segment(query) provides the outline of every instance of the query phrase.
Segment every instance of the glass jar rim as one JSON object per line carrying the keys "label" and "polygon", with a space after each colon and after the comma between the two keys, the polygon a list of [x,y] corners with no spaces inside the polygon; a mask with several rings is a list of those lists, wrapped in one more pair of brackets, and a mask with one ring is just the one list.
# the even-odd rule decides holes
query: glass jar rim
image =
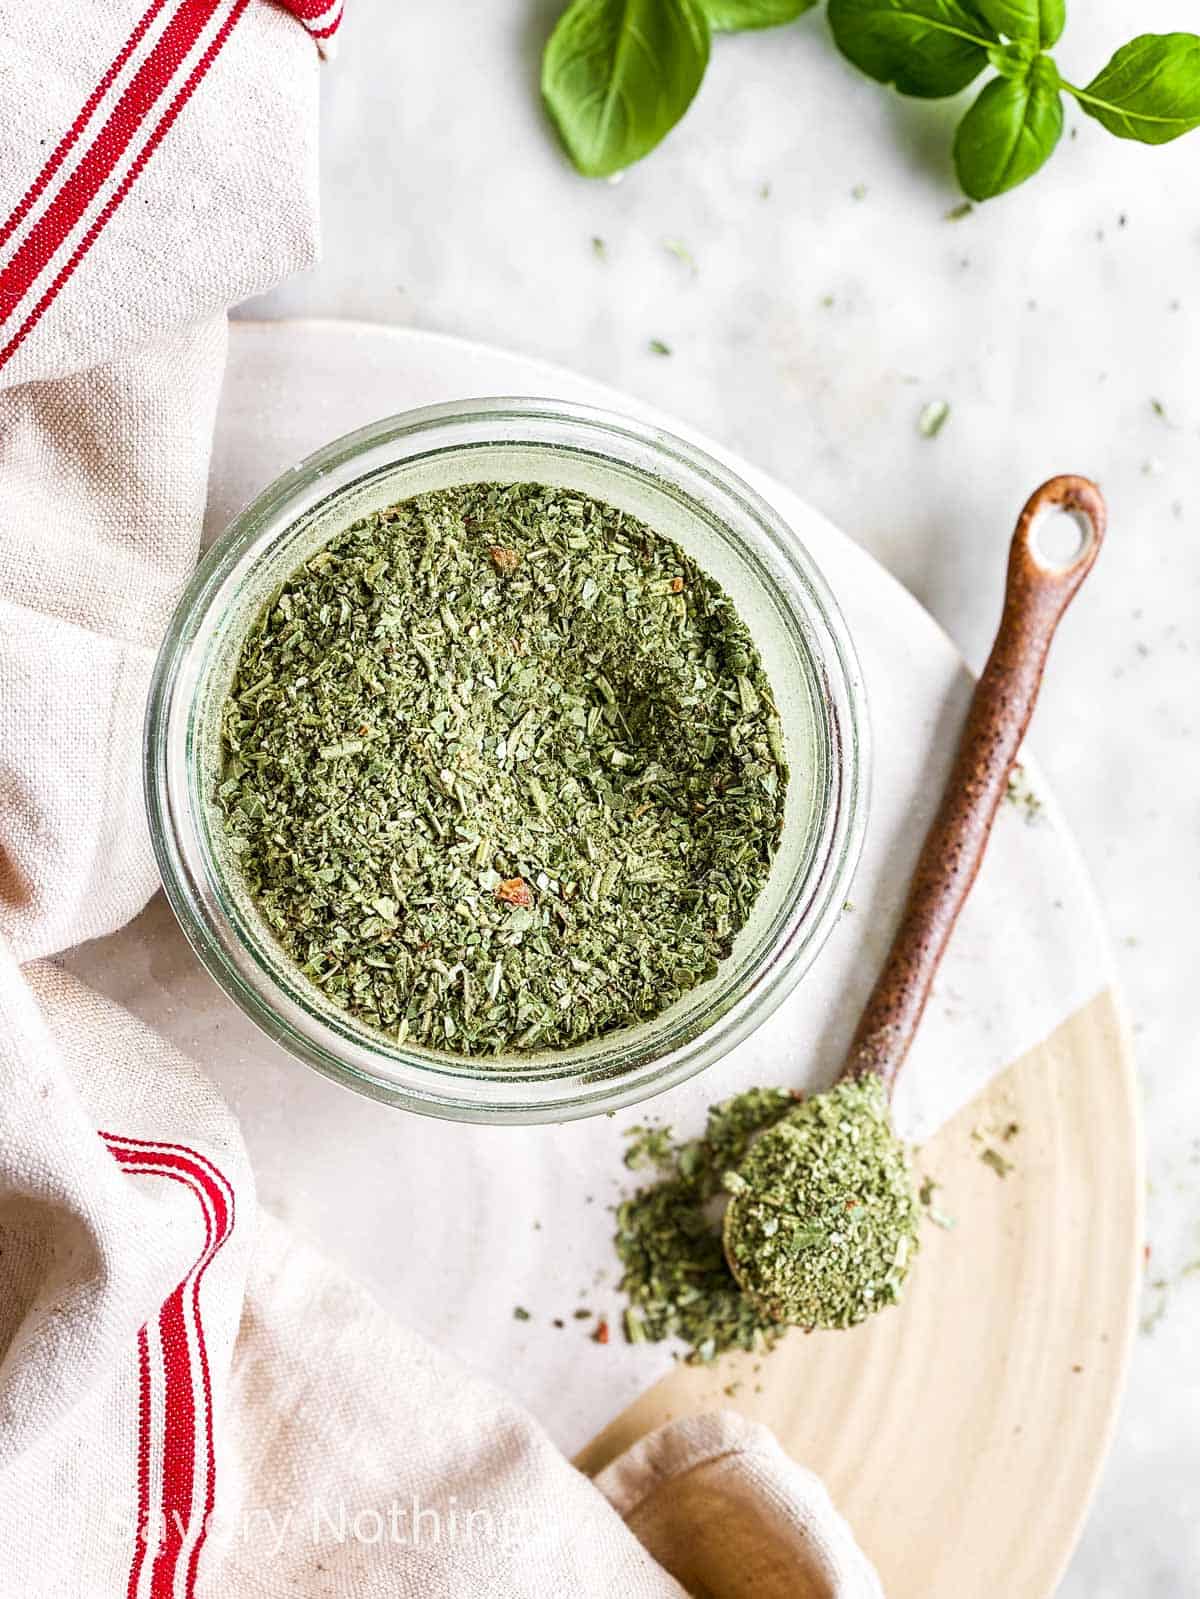
{"label": "glass jar rim", "polygon": [[[439,1117],[477,1122],[520,1123],[558,1121],[615,1110],[671,1088],[727,1055],[780,1004],[808,968],[840,914],[861,849],[869,788],[869,730],[861,669],[846,624],[821,572],[793,530],[753,488],[702,449],[652,424],[592,406],[546,399],[489,397],[427,407],[380,420],[333,440],[282,474],[239,514],[203,557],[177,606],[155,665],[147,707],[143,776],[151,836],[167,898],[197,956],[230,999],[269,1036],[314,1069],[376,1100]],[[834,790],[821,815],[814,878],[794,894],[797,906],[740,991],[717,1015],[664,1054],[621,1063],[621,1032],[606,1035],[608,1051],[581,1066],[572,1050],[491,1061],[462,1057],[453,1064],[437,1053],[380,1039],[374,1048],[329,1017],[320,1017],[252,956],[212,881],[198,835],[191,716],[202,684],[205,645],[212,626],[256,561],[317,505],[333,505],[369,474],[477,446],[543,449],[576,448],[618,468],[643,471],[650,460],[656,478],[686,499],[714,507],[743,553],[764,555],[788,625],[802,632],[804,648],[819,665]]]}

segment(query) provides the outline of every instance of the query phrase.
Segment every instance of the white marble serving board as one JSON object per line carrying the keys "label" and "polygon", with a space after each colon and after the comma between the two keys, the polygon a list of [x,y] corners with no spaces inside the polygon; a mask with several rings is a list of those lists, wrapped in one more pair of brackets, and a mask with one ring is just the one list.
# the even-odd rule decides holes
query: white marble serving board
{"label": "white marble serving board", "polygon": [[[120,1000],[202,1062],[234,1104],[250,1147],[262,1201],[367,1282],[411,1325],[501,1381],[539,1415],[565,1449],[574,1449],[670,1366],[669,1349],[593,1343],[571,1313],[581,1305],[619,1319],[609,1207],[630,1182],[621,1164],[624,1128],[650,1116],[697,1131],[708,1103],[752,1084],[822,1085],[832,1076],[885,950],[913,861],[952,753],[972,682],[952,643],[899,583],[794,494],[702,438],[772,501],[824,570],[843,609],[862,656],[874,730],[875,775],[867,843],[848,909],[812,971],[773,1017],[729,1058],[648,1106],[554,1128],[485,1128],[430,1121],[380,1107],[317,1078],[259,1035],[217,990],[192,957],[160,897],[130,929],[73,953],[69,965],[94,986]],[[1031,761],[1026,770],[1042,807],[1032,821],[1021,806],[1002,807],[987,861],[953,941],[899,1091],[896,1110],[901,1129],[918,1140],[1113,979],[1110,948],[1072,840]],[[230,366],[218,422],[207,525],[210,538],[274,476],[326,440],[383,415],[438,401],[491,394],[553,395],[653,416],[648,408],[549,365],[439,336],[357,323],[234,323]],[[980,580],[993,582],[998,615],[1010,526],[1029,485],[1020,484],[978,538]]]}

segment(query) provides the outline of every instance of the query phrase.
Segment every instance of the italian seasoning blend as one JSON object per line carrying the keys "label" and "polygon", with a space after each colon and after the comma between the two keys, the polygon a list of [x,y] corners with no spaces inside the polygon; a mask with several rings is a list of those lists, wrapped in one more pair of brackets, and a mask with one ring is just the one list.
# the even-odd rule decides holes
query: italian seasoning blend
{"label": "italian seasoning blend", "polygon": [[796,1097],[780,1089],[751,1089],[710,1108],[704,1135],[692,1141],[676,1142],[666,1128],[635,1128],[624,1160],[631,1169],[656,1168],[658,1177],[618,1206],[615,1245],[623,1270],[621,1286],[629,1302],[623,1324],[630,1343],[678,1338],[688,1345],[690,1362],[708,1362],[731,1348],[766,1352],[787,1329],[759,1310],[741,1291],[727,1264],[715,1202],[722,1193],[725,1173],[741,1164],[753,1138],[786,1117],[796,1106]]}
{"label": "italian seasoning blend", "polygon": [[906,1148],[891,1128],[887,1090],[878,1076],[842,1079],[826,1092],[814,1094],[755,1141],[738,1170],[725,1173],[724,1186],[731,1197],[725,1220],[725,1244],[744,1293],[775,1320],[806,1327],[849,1327],[897,1300],[917,1247],[919,1209]]}
{"label": "italian seasoning blend", "polygon": [[[805,1098],[776,1089],[750,1089],[711,1108],[703,1137],[677,1144],[666,1129],[635,1129],[625,1164],[658,1167],[658,1179],[618,1206],[615,1245],[624,1270],[621,1286],[629,1301],[624,1327],[631,1342],[678,1337],[690,1346],[689,1360],[706,1362],[733,1348],[768,1351],[790,1326],[846,1328],[896,1300],[918,1245],[920,1207],[914,1192],[907,1152],[890,1128],[885,1090],[877,1078],[841,1081],[828,1091]],[[740,1265],[740,1284],[728,1267],[716,1199],[723,1191],[731,1195],[725,1221]]]}
{"label": "italian seasoning blend", "polygon": [[252,899],[287,955],[335,1004],[391,1035],[472,1055],[568,1046],[654,1016],[718,969],[766,880],[782,826],[787,774],[777,710],[754,643],[726,594],[681,548],[615,508],[581,494],[533,484],[481,484],[419,496],[359,521],[322,548],[285,582],[246,639],[224,711],[219,799],[226,838]]}

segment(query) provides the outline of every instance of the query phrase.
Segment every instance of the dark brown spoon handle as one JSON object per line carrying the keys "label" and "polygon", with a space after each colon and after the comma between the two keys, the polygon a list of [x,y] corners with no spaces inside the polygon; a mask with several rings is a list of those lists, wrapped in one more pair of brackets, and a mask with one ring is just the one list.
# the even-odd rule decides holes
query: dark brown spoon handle
{"label": "dark brown spoon handle", "polygon": [[[842,1068],[844,1077],[878,1073],[890,1089],[914,1038],[945,947],[982,862],[994,820],[1034,708],[1051,642],[1061,617],[1096,559],[1104,534],[1107,510],[1097,486],[1081,476],[1059,476],[1042,485],[1030,498],[1020,515],[1011,545],[1003,614],[991,655],[977,685],[941,806],[924,842],[901,922]],[[1044,512],[1056,508],[1078,514],[1086,528],[1081,548],[1067,564],[1055,565],[1039,552],[1030,534]]]}

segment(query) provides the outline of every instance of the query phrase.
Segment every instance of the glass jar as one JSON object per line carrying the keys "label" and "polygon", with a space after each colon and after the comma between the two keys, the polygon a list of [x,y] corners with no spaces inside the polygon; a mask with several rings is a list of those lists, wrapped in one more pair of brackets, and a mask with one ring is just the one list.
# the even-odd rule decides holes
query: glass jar
{"label": "glass jar", "polygon": [[[390,418],[334,441],[280,477],[238,517],[202,560],[172,619],[154,674],[147,715],[144,782],[152,836],[166,894],[196,954],[229,997],[289,1053],[326,1075],[381,1102],[447,1118],[503,1122],[557,1121],[611,1110],[665,1090],[727,1055],[784,999],[808,967],[841,912],[860,850],[868,785],[868,733],[861,672],[843,620],[818,569],[793,533],[751,487],[703,451],[651,425],[586,406],[536,399],[483,399],[436,406]],[[358,518],[413,495],[479,481],[531,481],[580,491],[615,505],[681,545],[726,589],[756,640],[777,699],[791,773],[781,842],[767,883],[719,972],[653,1019],[570,1048],[473,1059],[387,1037],[336,1007],[289,962],[259,917],[222,850],[222,824],[213,799],[220,752],[220,711],[247,631],[279,585],[324,542]]]}

